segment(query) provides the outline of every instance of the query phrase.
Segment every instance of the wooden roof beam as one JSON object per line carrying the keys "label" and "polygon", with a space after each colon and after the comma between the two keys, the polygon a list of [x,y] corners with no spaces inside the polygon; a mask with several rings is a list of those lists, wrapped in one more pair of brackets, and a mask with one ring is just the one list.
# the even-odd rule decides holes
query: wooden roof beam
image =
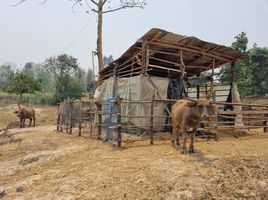
{"label": "wooden roof beam", "polygon": [[229,59],[222,57],[218,55],[215,55],[211,53],[208,53],[192,49],[188,47],[183,47],[175,45],[167,44],[159,42],[148,42],[149,44],[158,46],[162,46],[164,47],[177,49],[185,51],[194,53],[203,55],[209,57],[220,60],[225,62],[230,63],[234,60],[233,59]]}

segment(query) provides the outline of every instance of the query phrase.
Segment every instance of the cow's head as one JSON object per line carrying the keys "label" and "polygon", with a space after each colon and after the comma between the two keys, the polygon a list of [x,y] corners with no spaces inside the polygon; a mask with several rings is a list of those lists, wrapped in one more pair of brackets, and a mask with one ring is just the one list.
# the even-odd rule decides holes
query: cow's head
{"label": "cow's head", "polygon": [[23,119],[24,115],[24,112],[21,110],[17,110],[13,112],[17,115],[17,117],[21,118],[22,117]]}
{"label": "cow's head", "polygon": [[212,100],[202,99],[193,100],[191,99],[187,99],[191,101],[188,104],[188,106],[195,107],[198,111],[200,114],[201,120],[208,120],[210,116],[211,115],[215,113],[217,109],[217,107],[213,101]]}

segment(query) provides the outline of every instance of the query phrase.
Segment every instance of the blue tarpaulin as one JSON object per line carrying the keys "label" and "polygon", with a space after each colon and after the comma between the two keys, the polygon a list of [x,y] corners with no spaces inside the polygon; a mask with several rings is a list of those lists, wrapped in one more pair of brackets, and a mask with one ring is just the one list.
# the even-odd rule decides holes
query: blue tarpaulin
{"label": "blue tarpaulin", "polygon": [[116,103],[116,98],[111,98],[106,100],[105,99],[105,103],[103,106],[104,122],[104,126],[106,133],[106,140],[117,140],[118,136],[118,129],[111,129],[110,127],[118,125],[117,118],[118,111],[118,107]]}

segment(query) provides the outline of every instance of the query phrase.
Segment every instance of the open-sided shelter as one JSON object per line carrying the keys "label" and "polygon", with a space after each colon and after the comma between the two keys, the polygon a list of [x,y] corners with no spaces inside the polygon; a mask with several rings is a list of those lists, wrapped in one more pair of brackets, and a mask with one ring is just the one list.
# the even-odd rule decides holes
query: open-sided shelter
{"label": "open-sided shelter", "polygon": [[[163,100],[154,104],[154,115],[159,116],[164,116],[170,112],[170,109],[164,101],[170,99],[178,99],[183,95],[187,95],[183,89],[183,80],[194,76],[199,77],[203,71],[211,70],[210,88],[207,96],[211,98],[213,91],[213,77],[215,69],[225,65],[230,64],[232,69],[232,85],[235,81],[235,63],[247,59],[247,56],[234,49],[225,46],[203,41],[195,37],[184,36],[172,33],[161,29],[153,28],[144,35],[131,46],[123,55],[99,72],[98,86],[94,96],[96,100],[105,100],[117,96],[119,96],[126,100],[140,102],[135,104],[129,104],[125,107],[123,112],[129,117],[129,121],[137,126],[146,127],[150,123],[148,119],[135,118],[135,116],[145,116],[150,115],[150,104],[141,102],[154,98],[156,100]],[[165,124],[166,118],[155,118],[153,122],[159,125],[157,130],[162,130]],[[199,86],[197,86],[197,99],[200,95]]]}

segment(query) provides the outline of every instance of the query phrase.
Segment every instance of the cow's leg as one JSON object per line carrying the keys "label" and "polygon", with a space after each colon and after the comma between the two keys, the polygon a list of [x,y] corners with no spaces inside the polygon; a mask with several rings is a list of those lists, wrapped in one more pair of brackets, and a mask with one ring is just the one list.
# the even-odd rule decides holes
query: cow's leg
{"label": "cow's leg", "polygon": [[21,117],[20,122],[20,128],[22,128],[22,123],[23,119]]}
{"label": "cow's leg", "polygon": [[30,121],[29,126],[30,127],[32,123],[32,118],[29,118]]}
{"label": "cow's leg", "polygon": [[187,136],[187,131],[185,130],[182,131],[183,139],[183,146],[181,152],[182,154],[186,154],[187,153],[186,150],[186,145],[188,134]]}
{"label": "cow's leg", "polygon": [[177,131],[176,134],[176,145],[179,146],[180,146],[180,138],[179,138],[181,133],[179,132],[181,131]]}
{"label": "cow's leg", "polygon": [[35,127],[35,124],[36,120],[34,115],[33,120],[33,127]]}
{"label": "cow's leg", "polygon": [[195,153],[194,148],[194,143],[195,135],[196,131],[194,129],[190,136],[191,138],[189,149],[189,153]]}
{"label": "cow's leg", "polygon": [[175,136],[177,132],[177,127],[173,125],[172,132],[172,140],[171,138],[172,145],[176,146],[175,145]]}
{"label": "cow's leg", "polygon": [[22,126],[24,129],[25,125],[25,118],[23,118],[22,121]]}

